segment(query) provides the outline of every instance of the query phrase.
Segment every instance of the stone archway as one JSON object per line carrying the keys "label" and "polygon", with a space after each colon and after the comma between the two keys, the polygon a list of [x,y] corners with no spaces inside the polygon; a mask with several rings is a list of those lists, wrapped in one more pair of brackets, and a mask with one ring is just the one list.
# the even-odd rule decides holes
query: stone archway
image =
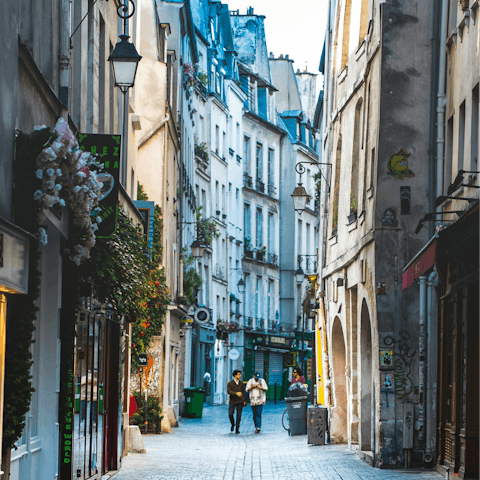
{"label": "stone archway", "polygon": [[372,419],[373,415],[372,394],[373,390],[372,377],[372,338],[370,317],[365,298],[363,299],[361,310],[361,325],[360,356],[360,429],[359,435],[360,441],[360,449],[364,451],[372,451]]}
{"label": "stone archway", "polygon": [[332,361],[334,388],[334,406],[331,410],[331,418],[330,422],[331,440],[332,443],[347,443],[347,390],[345,370],[346,366],[346,350],[343,329],[339,317],[335,317],[332,330]]}

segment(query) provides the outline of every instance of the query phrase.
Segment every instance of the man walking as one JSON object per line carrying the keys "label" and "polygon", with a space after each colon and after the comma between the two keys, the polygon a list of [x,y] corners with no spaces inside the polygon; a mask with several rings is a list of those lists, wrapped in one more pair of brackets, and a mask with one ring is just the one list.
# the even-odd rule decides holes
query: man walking
{"label": "man walking", "polygon": [[249,394],[250,402],[252,410],[254,423],[255,427],[255,433],[260,433],[261,429],[261,418],[263,407],[266,402],[266,391],[269,389],[264,379],[260,377],[260,373],[256,372],[253,377],[247,383],[246,390]]}
{"label": "man walking", "polygon": [[[245,387],[241,379],[242,374],[240,370],[233,370],[233,379],[227,385],[227,393],[229,396],[229,417],[231,424],[231,432],[235,431],[236,435],[240,433],[240,426],[242,410],[246,403]],[[236,424],[234,420],[234,412],[236,408]]]}

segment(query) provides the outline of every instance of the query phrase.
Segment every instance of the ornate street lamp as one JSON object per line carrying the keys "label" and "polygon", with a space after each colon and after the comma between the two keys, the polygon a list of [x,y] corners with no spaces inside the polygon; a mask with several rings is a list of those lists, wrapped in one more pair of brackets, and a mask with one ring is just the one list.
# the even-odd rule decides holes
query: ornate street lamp
{"label": "ornate street lamp", "polygon": [[305,275],[305,274],[300,265],[297,270],[295,272],[295,276],[296,282],[300,284],[301,283],[304,281]]}
{"label": "ornate street lamp", "polygon": [[246,286],[244,281],[243,278],[240,278],[239,282],[237,283],[237,287],[240,294],[243,294],[245,291],[245,286]]}
{"label": "ornate street lamp", "polygon": [[192,256],[196,259],[203,257],[203,256],[206,246],[202,241],[197,238],[191,245]]}
{"label": "ornate street lamp", "polygon": [[138,63],[142,57],[138,53],[133,43],[128,42],[129,36],[125,34],[120,35],[120,40],[116,45],[108,60],[111,63],[115,80],[115,86],[119,87],[122,93],[125,94],[128,90],[134,86],[135,79]]}
{"label": "ornate street lamp", "polygon": [[123,95],[123,118],[121,156],[121,183],[126,187],[127,172],[128,124],[128,90],[134,86],[135,79],[138,63],[142,57],[138,53],[133,43],[128,42],[128,19],[134,15],[135,11],[135,4],[133,0],[124,0],[117,8],[117,16],[123,20],[123,34],[119,36],[121,40],[117,43],[114,50],[107,60],[111,63],[115,80],[115,86],[118,86]]}
{"label": "ornate street lamp", "polygon": [[305,209],[308,201],[309,196],[306,191],[301,182],[295,188],[291,196],[293,201],[295,211],[301,215]]}

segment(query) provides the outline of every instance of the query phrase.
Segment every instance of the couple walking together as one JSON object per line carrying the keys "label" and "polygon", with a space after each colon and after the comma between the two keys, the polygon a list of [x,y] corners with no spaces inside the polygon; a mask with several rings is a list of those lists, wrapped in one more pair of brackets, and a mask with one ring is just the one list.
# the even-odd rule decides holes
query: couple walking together
{"label": "couple walking together", "polygon": [[[236,435],[240,433],[240,424],[243,407],[247,405],[247,398],[246,393],[248,393],[250,403],[252,410],[255,429],[255,433],[260,433],[261,427],[261,418],[263,407],[266,402],[266,392],[268,387],[264,379],[261,377],[259,372],[255,373],[253,378],[248,381],[246,387],[241,380],[242,375],[240,370],[233,371],[233,379],[227,384],[227,393],[230,399],[229,408],[229,417],[231,424],[231,432],[235,431]],[[234,419],[234,413],[236,409],[236,419]]]}

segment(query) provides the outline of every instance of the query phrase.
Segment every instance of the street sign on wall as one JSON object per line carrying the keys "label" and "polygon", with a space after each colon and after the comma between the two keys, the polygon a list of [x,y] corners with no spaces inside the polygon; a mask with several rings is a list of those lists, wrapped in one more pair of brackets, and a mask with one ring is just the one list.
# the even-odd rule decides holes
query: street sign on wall
{"label": "street sign on wall", "polygon": [[99,238],[108,238],[115,232],[117,227],[118,207],[119,176],[120,168],[120,155],[121,135],[87,134],[80,133],[78,138],[80,149],[97,156],[97,160],[104,165],[103,171],[97,175],[98,179],[103,183],[102,194],[98,206],[101,211],[95,212],[95,216],[103,219],[95,235]]}

